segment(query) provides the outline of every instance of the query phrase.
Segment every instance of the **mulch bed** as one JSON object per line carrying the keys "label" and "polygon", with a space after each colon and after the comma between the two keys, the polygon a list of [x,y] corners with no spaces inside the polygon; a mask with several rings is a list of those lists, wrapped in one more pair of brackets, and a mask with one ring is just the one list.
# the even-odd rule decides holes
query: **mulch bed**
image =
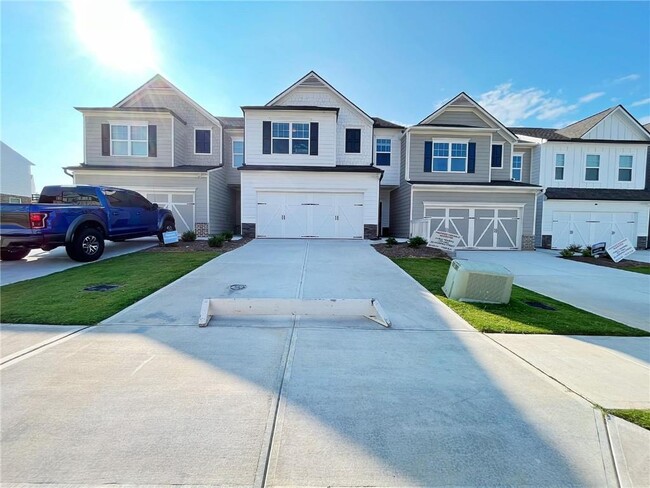
{"label": "mulch bed", "polygon": [[648,267],[650,266],[648,263],[630,260],[623,260],[617,263],[607,257],[593,258],[595,257],[574,256],[572,257],[562,258],[565,259],[583,262],[600,266],[615,268],[625,268]]}
{"label": "mulch bed", "polygon": [[209,246],[207,240],[199,240],[188,242],[179,241],[178,243],[167,245],[168,246],[159,245],[146,250],[146,252],[185,252],[210,251],[222,253],[228,252],[243,246],[252,240],[251,238],[243,238],[238,240],[226,241],[221,248]]}
{"label": "mulch bed", "polygon": [[378,252],[390,258],[445,258],[449,259],[449,256],[444,252],[438,249],[430,248],[424,245],[416,248],[410,247],[405,243],[401,243],[390,246],[384,243],[374,244],[371,246]]}

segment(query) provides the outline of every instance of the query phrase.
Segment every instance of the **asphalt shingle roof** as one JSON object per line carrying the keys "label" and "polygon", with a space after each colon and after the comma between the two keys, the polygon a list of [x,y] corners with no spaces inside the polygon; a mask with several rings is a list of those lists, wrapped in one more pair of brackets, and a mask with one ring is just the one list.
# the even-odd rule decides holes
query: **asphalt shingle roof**
{"label": "asphalt shingle roof", "polygon": [[234,129],[244,128],[244,117],[224,117],[218,116],[217,119],[222,123],[223,127],[227,129],[231,128]]}
{"label": "asphalt shingle roof", "polygon": [[381,118],[377,117],[372,117],[374,121],[373,127],[378,128],[387,128],[404,129],[404,126],[399,125]]}
{"label": "asphalt shingle roof", "polygon": [[650,201],[650,190],[629,190],[597,188],[596,189],[586,188],[547,188],[545,194],[548,199],[585,200],[604,200],[627,201]]}

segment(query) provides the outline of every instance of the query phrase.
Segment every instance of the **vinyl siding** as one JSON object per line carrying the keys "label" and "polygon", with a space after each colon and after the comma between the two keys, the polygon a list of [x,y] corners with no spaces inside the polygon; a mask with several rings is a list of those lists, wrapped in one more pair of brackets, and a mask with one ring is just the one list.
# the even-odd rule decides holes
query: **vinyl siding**
{"label": "vinyl siding", "polygon": [[509,181],[510,179],[512,149],[512,145],[509,141],[508,143],[500,134],[496,133],[492,137],[493,143],[503,143],[502,162],[502,168],[491,168],[491,181]]}
{"label": "vinyl siding", "polygon": [[647,140],[648,136],[635,124],[633,123],[625,116],[619,112],[614,112],[605,118],[585,134],[581,139],[595,139],[618,140]]}
{"label": "vinyl siding", "polygon": [[[89,165],[134,166],[168,167],[172,166],[172,116],[168,114],[152,113],[127,114],[119,112],[102,114],[84,113],[85,148],[84,162]],[[157,157],[109,156],[102,156],[102,145],[101,128],[102,124],[121,122],[127,123],[132,121],[143,122],[157,126]]]}
{"label": "vinyl siding", "polygon": [[233,138],[244,138],[244,130],[242,129],[235,130],[231,129],[226,129],[224,132],[224,156],[223,154],[224,167],[226,174],[226,183],[230,185],[240,185],[241,181],[240,171],[236,168],[233,167],[232,156],[232,144]]}
{"label": "vinyl siding", "polygon": [[400,186],[390,193],[390,235],[397,237],[408,237],[410,230],[411,192],[411,186],[405,180],[407,136],[403,135],[400,142],[401,155],[400,172]]}
{"label": "vinyl siding", "polygon": [[[453,182],[489,182],[490,177],[491,139],[489,135],[485,136],[476,136],[478,135],[465,136],[445,134],[438,132],[432,131],[425,134],[417,133],[411,133],[409,171],[409,180],[414,181]],[[424,172],[424,141],[433,140],[467,139],[471,142],[476,142],[476,158],[475,173],[458,173]]]}
{"label": "vinyl siding", "polygon": [[[531,148],[527,147],[518,147],[515,145],[513,149],[513,153],[523,153],[522,172],[522,183],[530,183],[531,171]],[[510,175],[508,175],[508,178],[503,178],[509,180],[510,180]],[[511,166],[512,158],[509,159]]]}
{"label": "vinyl siding", "polygon": [[532,149],[531,164],[531,172],[530,183],[533,184],[539,185],[540,180],[541,158],[542,158],[543,146],[539,145]]}
{"label": "vinyl siding", "polygon": [[460,111],[452,110],[447,110],[432,121],[432,123],[439,124],[464,125],[474,127],[481,127],[486,128],[491,126],[482,119],[474,112],[470,110],[464,110]]}
{"label": "vinyl siding", "polygon": [[226,173],[223,167],[208,172],[210,193],[209,234],[216,234],[221,232],[234,230],[233,211],[233,200],[231,192],[226,183]]}
{"label": "vinyl siding", "polygon": [[30,197],[33,191],[33,179],[31,173],[32,163],[20,154],[4,143],[0,142],[0,193],[8,195]]}
{"label": "vinyl siding", "polygon": [[535,222],[535,247],[542,247],[542,224],[545,196],[541,192],[537,197],[536,217]]}
{"label": "vinyl siding", "polygon": [[390,186],[399,185],[400,179],[401,145],[400,139],[401,133],[401,129],[385,129],[379,128],[374,130],[373,153],[373,164],[376,164],[376,139],[391,139],[391,159],[390,166],[377,166],[385,171],[381,182],[381,186]]}

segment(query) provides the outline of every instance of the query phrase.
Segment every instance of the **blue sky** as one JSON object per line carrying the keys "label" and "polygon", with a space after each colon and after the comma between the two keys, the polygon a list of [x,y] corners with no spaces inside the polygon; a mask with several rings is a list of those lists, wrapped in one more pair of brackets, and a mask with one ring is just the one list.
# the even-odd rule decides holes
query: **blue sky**
{"label": "blue sky", "polygon": [[368,113],[402,123],[415,123],[460,91],[466,91],[506,124],[545,127],[559,127],[620,103],[644,123],[650,122],[650,2],[421,2],[407,3],[373,2],[351,3],[143,2],[75,0],[68,2],[1,2],[1,139],[36,164],[34,171],[37,189],[46,184],[70,182],[59,167],[82,163],[82,117],[73,106],[112,106],[158,71],[215,115],[241,116],[240,105],[263,104],[312,68]]}

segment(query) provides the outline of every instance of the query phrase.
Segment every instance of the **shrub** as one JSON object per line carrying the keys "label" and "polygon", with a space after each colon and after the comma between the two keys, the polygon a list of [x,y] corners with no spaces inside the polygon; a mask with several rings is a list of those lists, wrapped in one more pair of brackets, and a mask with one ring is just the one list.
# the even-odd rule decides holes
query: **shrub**
{"label": "shrub", "polygon": [[584,257],[591,257],[592,255],[592,251],[591,246],[588,246],[581,251],[581,255]]}
{"label": "shrub", "polygon": [[575,244],[571,244],[566,248],[574,253],[578,253],[582,252],[582,246]]}
{"label": "shrub", "polygon": [[574,255],[574,251],[572,250],[570,246],[560,251],[560,256],[566,258],[568,257],[572,257]]}
{"label": "shrub", "polygon": [[386,244],[390,247],[392,247],[394,245],[398,244],[397,240],[393,237],[388,237],[386,240]]}
{"label": "shrub", "polygon": [[427,244],[427,241],[423,238],[419,236],[417,236],[410,238],[407,242],[409,247],[416,248],[417,248],[423,245]]}
{"label": "shrub", "polygon": [[181,240],[184,242],[191,242],[196,240],[196,234],[194,231],[190,231],[188,230],[181,235]]}
{"label": "shrub", "polygon": [[225,241],[225,238],[222,233],[222,235],[213,235],[209,237],[207,242],[210,247],[215,247],[219,248],[222,247]]}
{"label": "shrub", "polygon": [[234,235],[235,234],[231,231],[226,231],[221,234],[226,242],[227,241],[231,241]]}

